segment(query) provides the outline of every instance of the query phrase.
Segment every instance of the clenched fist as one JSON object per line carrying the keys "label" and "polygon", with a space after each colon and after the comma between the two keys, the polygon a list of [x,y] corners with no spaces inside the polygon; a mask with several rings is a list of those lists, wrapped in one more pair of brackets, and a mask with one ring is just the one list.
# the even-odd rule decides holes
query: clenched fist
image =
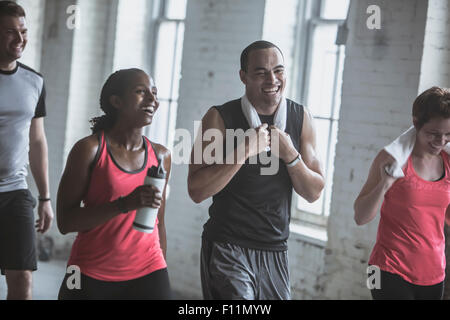
{"label": "clenched fist", "polygon": [[271,142],[271,148],[272,154],[284,161],[286,163],[288,163],[294,159],[298,154],[298,153],[294,146],[289,134],[285,133],[275,126],[270,126]]}
{"label": "clenched fist", "polygon": [[138,187],[131,193],[124,198],[127,210],[131,211],[139,209],[145,207],[158,208],[161,206],[162,198],[162,191],[156,187],[151,185],[143,185]]}
{"label": "clenched fist", "polygon": [[270,135],[268,129],[267,131],[268,125],[266,124],[262,124],[261,126],[252,131],[249,137],[248,146],[247,144],[249,158],[257,155],[265,151],[270,145]]}

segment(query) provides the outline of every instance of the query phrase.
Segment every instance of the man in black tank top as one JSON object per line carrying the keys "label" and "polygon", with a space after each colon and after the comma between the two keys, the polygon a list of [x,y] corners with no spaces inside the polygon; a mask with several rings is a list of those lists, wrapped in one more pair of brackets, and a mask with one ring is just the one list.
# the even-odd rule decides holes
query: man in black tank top
{"label": "man in black tank top", "polygon": [[[202,288],[205,299],[290,299],[290,291],[287,255],[292,189],[311,203],[318,199],[324,186],[324,179],[320,161],[316,158],[315,132],[312,122],[312,117],[304,107],[283,97],[286,81],[283,55],[278,47],[267,41],[256,41],[242,51],[240,77],[246,88],[245,96],[210,109],[202,120],[202,131],[195,144],[189,169],[188,186],[190,196],[197,204],[212,196],[213,202],[209,210],[210,218],[204,226],[201,257]],[[202,155],[210,143],[201,137],[210,129],[222,132],[224,160],[211,163],[202,158],[199,164],[194,154],[196,146],[201,146]],[[261,173],[269,165],[262,159],[269,154],[271,162],[278,170],[270,175]],[[240,131],[248,133],[246,139],[239,139],[227,133]]]}

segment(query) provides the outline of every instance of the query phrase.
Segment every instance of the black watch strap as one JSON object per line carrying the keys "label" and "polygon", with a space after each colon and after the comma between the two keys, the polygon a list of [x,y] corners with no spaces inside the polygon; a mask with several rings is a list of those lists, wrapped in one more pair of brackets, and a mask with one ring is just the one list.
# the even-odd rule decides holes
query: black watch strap
{"label": "black watch strap", "polygon": [[127,209],[124,197],[123,198],[122,196],[117,199],[117,204],[118,208],[121,213],[128,213],[128,209]]}

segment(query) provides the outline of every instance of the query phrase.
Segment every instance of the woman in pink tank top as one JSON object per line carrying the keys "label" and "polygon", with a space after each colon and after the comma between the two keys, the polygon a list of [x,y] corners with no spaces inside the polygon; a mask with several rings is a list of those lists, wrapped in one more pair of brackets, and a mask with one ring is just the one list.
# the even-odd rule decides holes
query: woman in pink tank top
{"label": "woman in pink tank top", "polygon": [[412,153],[403,169],[404,177],[396,179],[386,174],[385,167],[393,163],[394,159],[383,149],[373,161],[367,180],[354,204],[355,220],[358,225],[364,225],[375,218],[379,209],[381,213],[376,242],[369,260],[370,269],[379,273],[378,282],[371,291],[373,299],[442,299],[446,265],[445,254],[444,224],[449,222],[450,186],[450,159],[444,148],[450,140],[450,91],[436,87],[427,90],[417,97],[413,105],[413,123],[417,131],[415,144]]}
{"label": "woman in pink tank top", "polygon": [[[57,205],[57,219],[58,227],[62,234],[77,232],[68,263],[72,270],[81,272],[78,282],[67,274],[61,286],[59,299],[170,299],[170,286],[165,258],[166,246],[166,237],[164,221],[166,187],[170,172],[171,160],[170,152],[164,146],[151,143],[143,134],[143,128],[151,124],[155,113],[159,106],[157,98],[157,89],[152,79],[141,70],[137,69],[119,70],[109,77],[102,90],[100,104],[105,115],[92,120],[94,134],[77,142],[68,156],[66,167],[59,186]],[[153,233],[144,233],[133,228],[133,222],[136,215],[136,210],[145,207],[159,208],[155,227]],[[143,185],[148,169],[159,164],[158,157],[167,172],[166,183],[163,191],[149,185]]]}

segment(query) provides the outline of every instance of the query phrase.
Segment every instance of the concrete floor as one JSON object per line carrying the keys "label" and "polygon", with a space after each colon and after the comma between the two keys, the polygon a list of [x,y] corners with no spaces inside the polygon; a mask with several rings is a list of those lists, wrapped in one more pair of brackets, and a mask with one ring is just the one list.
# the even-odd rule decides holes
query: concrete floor
{"label": "concrete floor", "polygon": [[[57,300],[58,293],[63,279],[66,273],[66,268],[67,260],[52,260],[49,262],[44,262],[38,261],[38,270],[33,273],[33,300]],[[6,300],[6,282],[5,277],[0,275],[0,300]],[[178,300],[187,299],[183,295],[173,290],[172,295],[174,299]]]}
{"label": "concrete floor", "polygon": [[[66,272],[66,261],[60,260],[52,260],[49,262],[44,262],[38,261],[38,270],[33,273],[33,300],[56,300],[58,295],[59,289]],[[6,282],[4,276],[0,276],[0,300],[6,300]]]}

